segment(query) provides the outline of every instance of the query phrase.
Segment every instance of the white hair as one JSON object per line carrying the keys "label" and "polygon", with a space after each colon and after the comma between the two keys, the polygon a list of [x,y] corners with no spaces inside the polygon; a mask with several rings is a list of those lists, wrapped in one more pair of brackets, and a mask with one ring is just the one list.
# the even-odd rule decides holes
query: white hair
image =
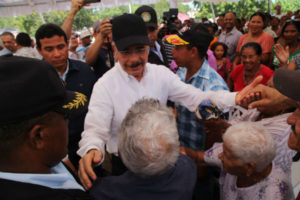
{"label": "white hair", "polygon": [[256,171],[260,172],[266,168],[270,164],[274,158],[276,153],[276,144],[272,137],[266,130],[263,126],[257,123],[253,122],[242,122],[228,128],[223,136],[223,140],[236,158],[244,163],[254,162],[256,166]]}
{"label": "white hair", "polygon": [[162,174],[174,166],[177,160],[178,156],[179,143],[177,127],[176,126],[176,121],[171,110],[165,106],[160,104],[158,100],[150,99],[143,99],[136,102],[129,110],[121,125],[119,136],[119,151],[122,160],[126,167],[134,173],[140,176],[144,177]]}

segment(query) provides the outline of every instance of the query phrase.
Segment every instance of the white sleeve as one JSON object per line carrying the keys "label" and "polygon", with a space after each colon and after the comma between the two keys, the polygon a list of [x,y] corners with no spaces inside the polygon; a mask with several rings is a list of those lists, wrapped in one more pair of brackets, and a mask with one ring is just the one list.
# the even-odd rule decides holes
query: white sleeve
{"label": "white sleeve", "polygon": [[204,100],[208,100],[208,99],[215,103],[217,105],[219,109],[224,110],[224,109],[235,105],[235,98],[237,93],[233,92],[229,92],[225,90],[211,91],[206,91],[204,92],[200,89],[198,89],[191,85],[183,82],[180,79],[177,75],[173,73],[169,70],[171,72],[165,73],[165,75],[168,86],[168,99],[176,103],[178,103],[186,107],[187,108],[192,112],[194,112],[200,103]]}
{"label": "white sleeve", "polygon": [[109,139],[109,135],[111,128],[111,123],[114,111],[113,112],[113,107],[111,98],[107,90],[103,85],[101,81],[98,81],[95,85],[93,90],[89,104],[88,112],[86,116],[84,126],[84,130],[81,136],[81,139],[79,143],[79,149],[77,152],[78,155],[83,156],[91,149],[97,149],[103,152],[103,158],[105,153],[105,145]]}

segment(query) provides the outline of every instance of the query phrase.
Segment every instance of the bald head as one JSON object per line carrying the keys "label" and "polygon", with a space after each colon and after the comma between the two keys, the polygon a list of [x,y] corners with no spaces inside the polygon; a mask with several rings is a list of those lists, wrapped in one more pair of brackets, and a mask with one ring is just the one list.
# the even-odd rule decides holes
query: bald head
{"label": "bald head", "polygon": [[226,13],[224,20],[224,23],[226,31],[227,32],[229,32],[234,28],[236,19],[235,14],[231,12],[227,13]]}

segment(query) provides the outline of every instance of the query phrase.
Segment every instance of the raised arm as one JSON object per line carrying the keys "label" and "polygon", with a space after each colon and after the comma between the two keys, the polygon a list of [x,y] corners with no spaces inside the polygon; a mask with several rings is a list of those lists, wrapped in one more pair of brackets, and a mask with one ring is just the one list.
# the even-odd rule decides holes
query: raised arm
{"label": "raised arm", "polygon": [[71,35],[72,31],[72,27],[74,22],[75,17],[78,11],[82,8],[84,4],[84,0],[72,0],[71,4],[71,8],[64,21],[62,26],[60,27],[63,29],[67,36],[67,39],[69,39]]}
{"label": "raised arm", "polygon": [[112,26],[112,24],[108,21],[110,20],[102,20],[100,24],[100,32],[96,33],[95,41],[88,49],[86,55],[86,62],[90,65],[96,64],[95,63],[98,57],[98,54],[104,42],[106,37],[108,37],[109,34],[111,34]]}

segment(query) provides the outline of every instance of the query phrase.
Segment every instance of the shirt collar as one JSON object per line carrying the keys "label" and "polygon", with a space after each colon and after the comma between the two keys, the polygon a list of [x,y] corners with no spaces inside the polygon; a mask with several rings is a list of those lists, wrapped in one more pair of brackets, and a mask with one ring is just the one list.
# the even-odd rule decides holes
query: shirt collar
{"label": "shirt collar", "polygon": [[68,72],[69,72],[69,60],[67,60],[67,67],[64,73],[62,74],[58,72],[58,73],[60,77],[63,81],[66,81],[66,77]]}
{"label": "shirt collar", "polygon": [[158,42],[156,40],[154,44],[155,46],[155,48],[150,47],[150,49],[152,49],[156,51],[160,52],[160,48],[161,48]]}
{"label": "shirt collar", "polygon": [[[210,79],[209,74],[209,68],[210,68],[209,64],[205,58],[204,61],[201,67],[200,68],[190,79],[191,80],[196,77],[198,77],[203,78],[208,80]],[[187,69],[182,67],[180,67],[178,71],[178,75],[182,78],[181,79],[185,80],[186,72],[187,74]]]}
{"label": "shirt collar", "polygon": [[0,178],[19,182],[35,184],[40,185],[51,188],[60,189],[79,189],[84,191],[83,187],[77,183],[73,176],[70,173],[65,167],[62,163],[60,163],[52,168],[51,169],[51,174],[40,174],[18,173],[14,173],[0,172]]}
{"label": "shirt collar", "polygon": [[232,27],[234,28],[228,33],[227,34],[225,30],[222,34],[229,35],[235,34],[233,33],[237,30],[236,27]]}

